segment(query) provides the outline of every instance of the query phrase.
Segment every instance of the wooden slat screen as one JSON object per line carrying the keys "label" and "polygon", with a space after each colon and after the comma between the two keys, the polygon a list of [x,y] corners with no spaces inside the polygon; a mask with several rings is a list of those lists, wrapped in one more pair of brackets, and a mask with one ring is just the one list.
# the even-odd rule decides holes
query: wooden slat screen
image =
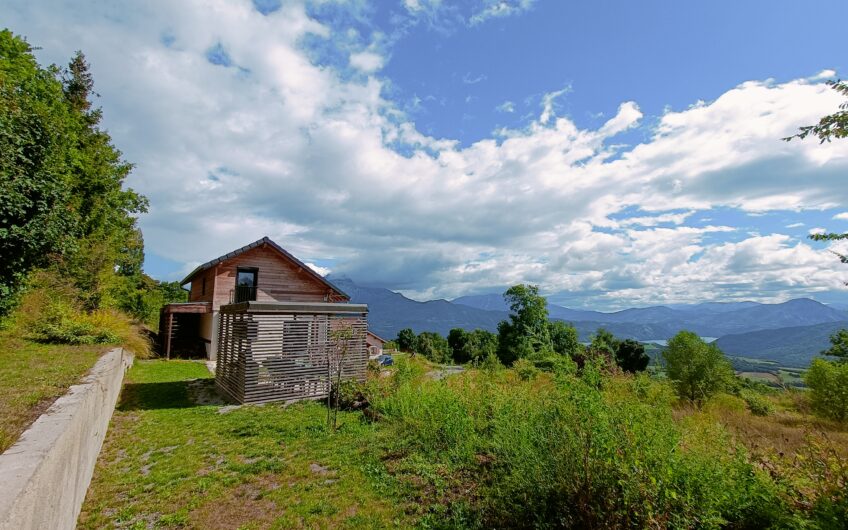
{"label": "wooden slat screen", "polygon": [[353,338],[347,341],[342,370],[343,379],[364,380],[368,357],[365,338],[367,330],[366,314],[301,313],[303,312],[229,310],[225,305],[220,314],[219,323],[216,383],[227,394],[239,403],[262,403],[276,401],[289,402],[326,397],[330,387],[327,375],[327,362],[335,357],[328,354],[339,345],[332,338],[332,331],[350,327]]}

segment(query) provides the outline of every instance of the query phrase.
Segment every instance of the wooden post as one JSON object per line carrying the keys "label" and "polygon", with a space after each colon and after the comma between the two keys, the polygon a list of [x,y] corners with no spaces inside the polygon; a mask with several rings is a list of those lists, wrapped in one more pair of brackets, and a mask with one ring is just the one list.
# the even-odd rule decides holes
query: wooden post
{"label": "wooden post", "polygon": [[165,347],[166,359],[170,359],[171,346],[174,314],[169,312],[167,319],[167,327],[166,342]]}

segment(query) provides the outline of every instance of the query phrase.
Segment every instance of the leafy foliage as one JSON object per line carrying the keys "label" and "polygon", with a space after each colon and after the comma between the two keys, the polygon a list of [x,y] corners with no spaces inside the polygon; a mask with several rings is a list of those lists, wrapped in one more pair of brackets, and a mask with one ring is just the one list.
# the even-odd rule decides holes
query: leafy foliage
{"label": "leafy foliage", "polygon": [[[789,510],[765,475],[757,472],[747,460],[744,452],[713,419],[676,423],[671,412],[671,393],[668,385],[645,377],[605,377],[601,386],[573,377],[561,377],[556,382],[534,370],[531,363],[519,358],[511,371],[474,371],[442,381],[406,379],[394,392],[372,400],[391,429],[397,448],[411,462],[422,462],[443,475],[463,477],[455,487],[433,478],[436,491],[443,491],[444,511],[434,512],[434,521],[453,521],[449,526],[515,528],[666,528],[766,527],[782,523]],[[457,512],[454,495],[470,502]]]}
{"label": "leafy foliage", "polygon": [[650,361],[650,357],[646,354],[644,345],[637,341],[631,339],[618,342],[615,352],[615,360],[619,367],[628,372],[634,373],[644,371],[647,367]]}
{"label": "leafy foliage", "polygon": [[547,300],[539,294],[538,286],[519,284],[510,288],[504,293],[504,297],[510,307],[510,316],[508,321],[502,321],[498,326],[498,347],[497,354],[504,365],[510,365],[517,359],[538,356],[543,357],[553,351],[549,329],[549,324],[547,306]]}
{"label": "leafy foliage", "polygon": [[420,354],[431,361],[439,363],[448,363],[452,362],[450,350],[447,340],[439,334],[434,332],[422,332],[416,337],[413,349],[416,353]]}
{"label": "leafy foliage", "polygon": [[458,363],[478,362],[490,355],[495,353],[497,348],[497,336],[489,331],[479,329],[469,332],[459,328],[453,328],[449,333],[447,340],[452,354],[453,362]]}
{"label": "leafy foliage", "polygon": [[842,359],[843,361],[848,362],[848,329],[842,329],[830,336],[831,347],[828,349],[822,352],[822,355],[834,356]]}
{"label": "leafy foliage", "polygon": [[549,336],[550,334],[552,348],[555,353],[568,356],[572,358],[578,354],[583,348],[579,341],[577,329],[574,326],[561,321],[551,321],[548,326]]}
{"label": "leafy foliage", "polygon": [[402,351],[413,351],[416,336],[413,330],[409,328],[403,328],[398,334],[396,341],[398,348]]}
{"label": "leafy foliage", "polygon": [[816,413],[823,417],[841,422],[848,422],[848,363],[840,363],[828,361],[820,358],[814,359],[804,377],[804,381],[810,390],[810,398],[813,409]]}
{"label": "leafy foliage", "polygon": [[715,345],[705,343],[701,338],[692,332],[682,331],[668,341],[668,347],[662,352],[668,377],[673,381],[680,397],[699,404],[709,397],[726,388],[734,378],[734,373],[732,367],[723,354]]}

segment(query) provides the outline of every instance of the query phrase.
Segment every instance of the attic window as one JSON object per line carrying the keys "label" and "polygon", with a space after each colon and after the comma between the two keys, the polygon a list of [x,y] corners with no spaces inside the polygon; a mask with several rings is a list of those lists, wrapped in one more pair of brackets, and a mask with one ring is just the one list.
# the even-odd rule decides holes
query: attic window
{"label": "attic window", "polygon": [[203,277],[202,282],[201,290],[201,294],[202,296],[206,294],[206,277]]}

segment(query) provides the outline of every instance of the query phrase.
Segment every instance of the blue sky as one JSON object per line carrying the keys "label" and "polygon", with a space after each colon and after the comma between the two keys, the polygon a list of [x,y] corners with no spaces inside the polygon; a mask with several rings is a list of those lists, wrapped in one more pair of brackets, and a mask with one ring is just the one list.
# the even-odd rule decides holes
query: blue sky
{"label": "blue sky", "polygon": [[563,2],[548,0],[225,1],[127,4],[14,1],[0,6],[0,19],[37,46],[41,62],[65,63],[78,48],[90,59],[107,129],[135,169],[128,183],[151,198],[151,212],[139,220],[146,238],[146,272],[160,279],[178,279],[199,263],[267,235],[321,271],[347,275],[362,283],[395,289],[419,299],[498,291],[516,282],[537,282],[553,300],[570,306],[611,309],[634,305],[748,299],[772,303],[803,295],[845,304],[848,270],[827,249],[843,251],[845,246],[810,242],[809,231],[848,231],[848,143],[780,142],[780,138],[836,109],[842,100],[822,83],[846,72],[839,31],[848,11],[845,2],[637,2]]}

